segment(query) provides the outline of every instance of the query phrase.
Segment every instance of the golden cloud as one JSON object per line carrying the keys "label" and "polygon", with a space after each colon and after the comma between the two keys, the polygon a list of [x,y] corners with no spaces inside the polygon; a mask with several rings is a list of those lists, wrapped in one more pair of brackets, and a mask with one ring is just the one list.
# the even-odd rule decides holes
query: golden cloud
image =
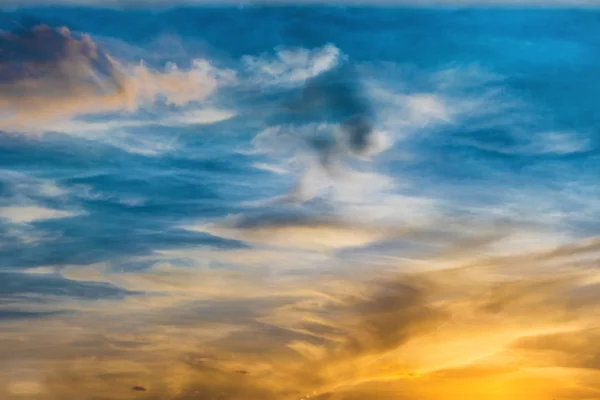
{"label": "golden cloud", "polygon": [[[491,259],[472,244],[459,266],[406,273],[365,264],[368,274],[310,274],[299,279],[281,280],[263,268],[235,271],[190,267],[182,272],[163,264],[146,271],[124,273],[123,278],[99,265],[80,275],[69,275],[78,268],[62,270],[74,279],[102,279],[149,293],[118,300],[83,303],[70,307],[77,312],[42,319],[7,322],[1,336],[2,396],[7,399],[174,399],[179,400],[211,398],[228,400],[279,399],[476,399],[545,399],[550,398],[591,399],[600,391],[600,378],[597,323],[600,310],[597,272],[586,264],[597,249],[597,238],[540,252]],[[188,253],[202,264],[207,256],[226,261],[214,252]],[[265,289],[271,281],[284,284],[279,294]],[[442,256],[432,256],[429,262],[445,264]],[[227,294],[218,297],[215,288]],[[545,270],[551,264],[552,274]]]}

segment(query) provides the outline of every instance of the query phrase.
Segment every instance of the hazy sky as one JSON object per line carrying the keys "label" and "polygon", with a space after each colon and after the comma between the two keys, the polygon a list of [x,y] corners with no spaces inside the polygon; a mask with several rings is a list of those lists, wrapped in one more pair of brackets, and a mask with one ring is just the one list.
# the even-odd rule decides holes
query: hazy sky
{"label": "hazy sky", "polygon": [[0,396],[3,400],[359,400],[588,400],[600,398],[600,186],[600,77],[600,27],[596,10],[346,8],[342,7],[257,8],[117,9],[59,7],[52,6],[0,12]]}

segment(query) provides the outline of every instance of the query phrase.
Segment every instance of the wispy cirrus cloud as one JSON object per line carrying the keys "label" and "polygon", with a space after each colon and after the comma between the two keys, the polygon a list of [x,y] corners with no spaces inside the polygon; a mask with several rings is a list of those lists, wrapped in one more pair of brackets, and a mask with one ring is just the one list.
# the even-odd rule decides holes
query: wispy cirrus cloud
{"label": "wispy cirrus cloud", "polygon": [[278,49],[273,55],[269,54],[264,54],[260,56],[247,56],[243,57],[242,61],[245,67],[252,75],[254,80],[264,85],[289,86],[302,85],[308,80],[317,76],[337,66],[343,59],[343,55],[337,47],[331,44],[315,49],[295,48],[286,48]]}
{"label": "wispy cirrus cloud", "polygon": [[64,218],[77,215],[77,213],[61,210],[52,209],[38,206],[6,206],[4,207],[0,207],[0,218],[6,219],[15,223],[27,223],[36,221],[40,221],[59,218]]}

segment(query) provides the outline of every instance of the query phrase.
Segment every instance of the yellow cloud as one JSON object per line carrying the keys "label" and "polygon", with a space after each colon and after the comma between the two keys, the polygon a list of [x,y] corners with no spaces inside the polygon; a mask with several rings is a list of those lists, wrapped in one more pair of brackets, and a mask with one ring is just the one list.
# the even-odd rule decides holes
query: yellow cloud
{"label": "yellow cloud", "polygon": [[[600,390],[600,352],[597,345],[600,302],[594,270],[576,264],[597,250],[596,238],[540,252],[490,258],[475,247],[464,247],[463,264],[450,269],[431,268],[409,273],[363,265],[370,273],[344,276],[343,269],[334,274],[311,274],[287,280],[285,274],[272,276],[264,264],[281,256],[278,252],[258,250],[247,264],[249,271],[206,268],[210,260],[243,262],[254,250],[161,252],[161,257],[196,259],[197,264],[179,268],[163,260],[145,272],[117,272],[105,265],[57,269],[66,277],[79,280],[100,280],[146,293],[122,299],[62,304],[75,312],[44,319],[9,322],[0,335],[1,364],[9,366],[0,375],[0,396],[9,400],[27,398],[62,400],[70,398],[165,399],[221,398],[229,400],[368,399],[393,400],[502,399],[543,400],[556,397],[580,400],[595,398]],[[429,262],[444,264],[443,257],[433,254]],[[504,272],[527,265],[519,274]],[[549,262],[554,273],[545,273]]]}

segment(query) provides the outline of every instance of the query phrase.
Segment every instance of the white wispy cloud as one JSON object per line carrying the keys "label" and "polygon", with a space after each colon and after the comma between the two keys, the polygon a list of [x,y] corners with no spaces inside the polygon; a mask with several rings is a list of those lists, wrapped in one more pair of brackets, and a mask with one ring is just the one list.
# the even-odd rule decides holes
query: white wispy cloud
{"label": "white wispy cloud", "polygon": [[92,140],[111,145],[131,153],[154,156],[173,151],[178,148],[178,138],[176,134],[172,136],[164,136],[156,135],[146,131],[138,131],[142,128],[163,127],[178,128],[192,126],[208,125],[228,120],[238,115],[234,111],[211,108],[202,108],[178,112],[173,112],[161,114],[149,119],[113,119],[109,118],[104,122],[90,122],[82,120],[69,120],[46,125],[45,131],[61,133]]}
{"label": "white wispy cloud", "polygon": [[0,207],[0,217],[14,223],[27,223],[52,219],[55,219],[71,217],[77,215],[78,213],[70,211],[60,210],[37,206],[31,205],[33,206],[8,206]]}
{"label": "white wispy cloud", "polygon": [[287,48],[277,50],[274,55],[266,54],[258,57],[254,56],[245,56],[242,61],[250,72],[254,80],[261,84],[284,85],[296,85],[301,84],[309,79],[314,77],[335,67],[343,58],[341,51],[333,45],[329,44],[322,47],[314,49],[296,48]]}
{"label": "white wispy cloud", "polygon": [[10,170],[4,169],[0,171],[1,176],[0,181],[7,185],[9,196],[15,199],[19,199],[39,197],[48,198],[55,198],[60,197],[68,193],[68,190],[52,179],[44,178],[40,178],[23,173]]}
{"label": "white wispy cloud", "polygon": [[[61,185],[54,180],[45,178],[40,178],[20,172],[5,170],[0,171],[1,176],[0,181],[4,186],[6,192],[3,200],[0,205],[0,218],[4,219],[16,224],[23,224],[45,220],[63,218],[74,216],[79,214],[79,212],[46,207],[39,205],[39,201],[49,200],[60,201],[69,197],[71,193],[69,189]],[[15,231],[19,236],[26,233]],[[26,239],[27,235],[22,238]]]}

